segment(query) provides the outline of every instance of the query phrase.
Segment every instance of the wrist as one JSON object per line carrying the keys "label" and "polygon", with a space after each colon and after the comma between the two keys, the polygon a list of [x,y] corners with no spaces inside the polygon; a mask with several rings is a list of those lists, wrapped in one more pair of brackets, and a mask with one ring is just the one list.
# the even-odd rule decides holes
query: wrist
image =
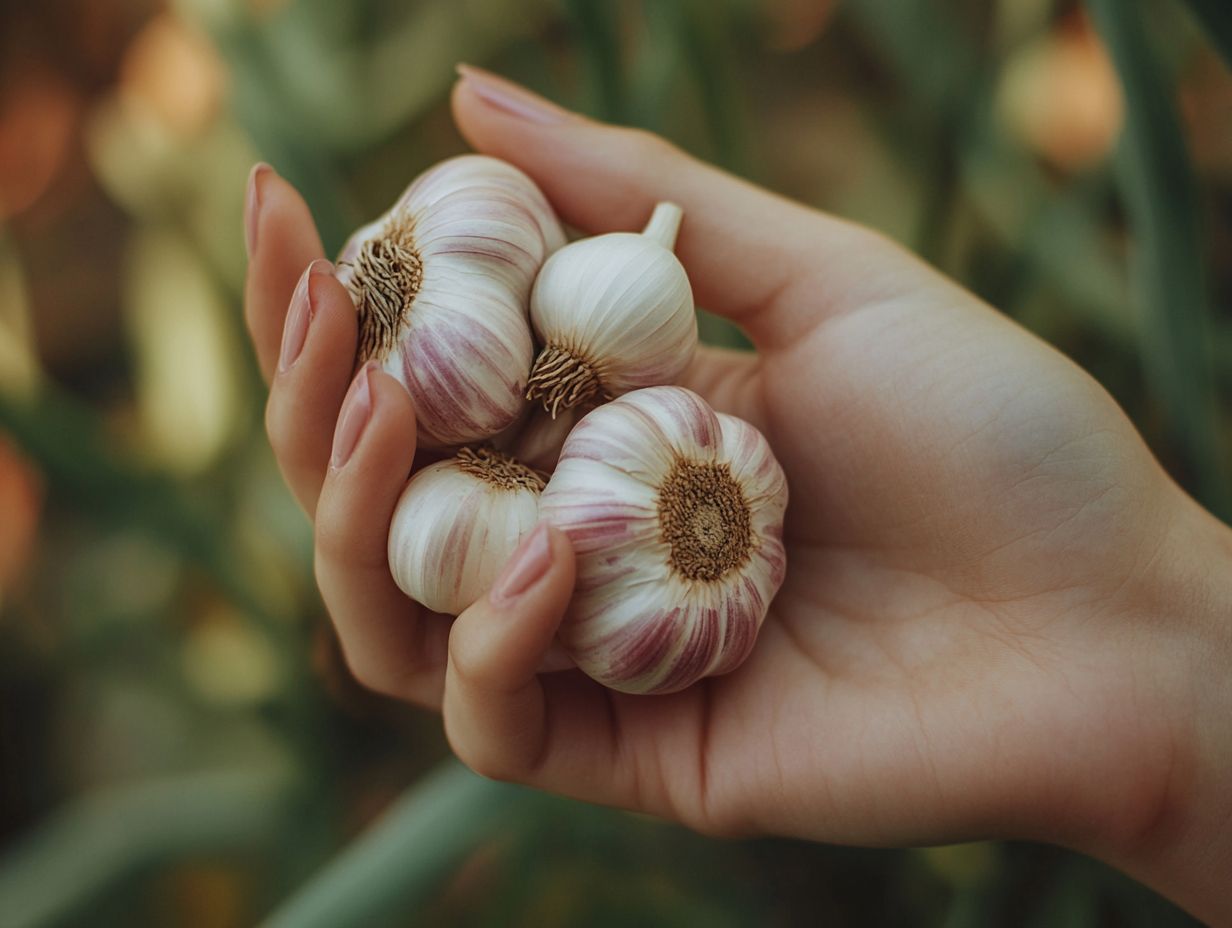
{"label": "wrist", "polygon": [[1225,883],[1232,870],[1232,684],[1232,530],[1185,497],[1157,558],[1149,582],[1143,632],[1135,673],[1142,675],[1144,691],[1158,694],[1170,729],[1171,756],[1163,789],[1140,828],[1087,850],[1160,892],[1201,919],[1217,924],[1232,924],[1232,896]]}

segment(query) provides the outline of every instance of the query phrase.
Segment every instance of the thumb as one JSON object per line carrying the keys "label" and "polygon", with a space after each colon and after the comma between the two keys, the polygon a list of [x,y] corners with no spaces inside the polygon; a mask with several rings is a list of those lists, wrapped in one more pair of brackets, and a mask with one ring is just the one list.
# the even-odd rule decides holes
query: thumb
{"label": "thumb", "polygon": [[[874,238],[869,232],[767,192],[693,158],[651,133],[601,124],[568,111],[500,77],[469,66],[462,66],[452,99],[455,122],[474,148],[517,165],[537,182],[566,222],[590,232],[641,229],[657,202],[668,199],[682,206],[685,217],[675,251],[687,270],[699,304],[738,323],[762,348],[788,343],[817,321],[807,306],[816,306],[819,279],[833,293],[841,275],[850,276],[849,247],[855,236]],[[793,299],[788,291],[801,286],[811,299]]]}
{"label": "thumb", "polygon": [[537,674],[545,669],[545,657],[552,655],[553,641],[573,589],[575,565],[571,544],[563,533],[543,522],[519,545],[489,594],[459,615],[450,632],[443,710],[447,736],[456,754],[465,763],[485,775],[510,778],[524,776],[543,752],[546,737],[545,696]]}

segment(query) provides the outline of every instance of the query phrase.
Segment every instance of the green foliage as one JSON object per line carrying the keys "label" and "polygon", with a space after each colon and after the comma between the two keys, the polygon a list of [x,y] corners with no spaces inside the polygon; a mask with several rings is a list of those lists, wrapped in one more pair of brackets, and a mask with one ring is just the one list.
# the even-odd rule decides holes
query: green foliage
{"label": "green foliage", "polygon": [[1232,520],[1232,495],[1221,437],[1210,347],[1210,315],[1199,197],[1171,87],[1150,44],[1141,5],[1110,0],[1091,0],[1091,10],[1108,44],[1125,89],[1128,110],[1125,135],[1117,157],[1124,197],[1135,239],[1132,261],[1138,307],[1143,317],[1143,361],[1151,383],[1195,475],[1199,497],[1221,517]]}

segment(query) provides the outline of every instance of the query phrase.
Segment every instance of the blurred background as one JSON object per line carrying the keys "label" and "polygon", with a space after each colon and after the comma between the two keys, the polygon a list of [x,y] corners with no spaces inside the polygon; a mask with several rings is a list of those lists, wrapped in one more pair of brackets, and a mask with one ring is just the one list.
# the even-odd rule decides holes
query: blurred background
{"label": "blurred background", "polygon": [[[1232,10],[1219,0],[647,0],[181,0],[0,0],[0,925],[392,925],[1164,925],[1190,922],[1157,896],[1089,860],[1038,845],[988,844],[910,851],[850,851],[788,841],[713,842],[649,819],[568,803],[476,779],[450,762],[438,719],[361,692],[343,668],[311,579],[309,526],[281,484],[261,428],[264,391],[243,332],[241,206],[248,167],[265,158],[306,194],[329,250],[383,209],[421,168],[463,149],[446,107],[455,61],[481,63],[588,114],[654,129],[691,151],[800,200],[874,226],[906,244],[1090,369],[1124,405],[1170,472],[1210,508],[1229,518],[1228,400],[1232,372]],[[739,345],[738,334],[707,316],[709,340]]]}

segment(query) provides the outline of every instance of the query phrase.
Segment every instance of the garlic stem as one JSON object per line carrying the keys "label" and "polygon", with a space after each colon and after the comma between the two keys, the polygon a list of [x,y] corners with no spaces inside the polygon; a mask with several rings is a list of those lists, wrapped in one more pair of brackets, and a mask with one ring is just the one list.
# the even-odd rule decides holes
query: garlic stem
{"label": "garlic stem", "polygon": [[664,201],[657,204],[642,234],[669,250],[674,248],[683,215],[682,209],[676,204]]}

